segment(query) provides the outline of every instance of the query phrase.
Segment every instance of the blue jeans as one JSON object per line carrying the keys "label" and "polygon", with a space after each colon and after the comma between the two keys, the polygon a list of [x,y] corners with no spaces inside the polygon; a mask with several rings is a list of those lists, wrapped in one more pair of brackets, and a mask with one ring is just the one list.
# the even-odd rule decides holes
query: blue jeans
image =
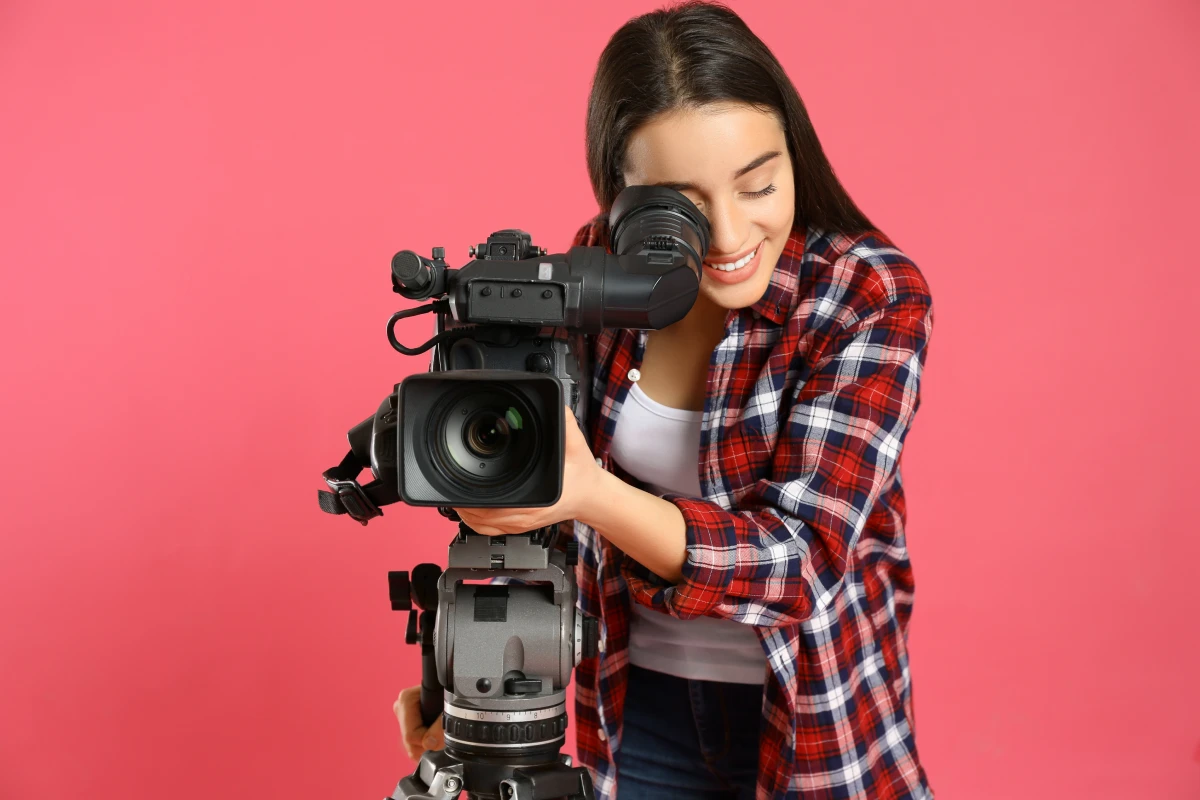
{"label": "blue jeans", "polygon": [[630,665],[620,748],[615,757],[619,800],[670,800],[686,798],[704,800],[754,800],[759,738],[761,729],[763,686],[686,679]]}

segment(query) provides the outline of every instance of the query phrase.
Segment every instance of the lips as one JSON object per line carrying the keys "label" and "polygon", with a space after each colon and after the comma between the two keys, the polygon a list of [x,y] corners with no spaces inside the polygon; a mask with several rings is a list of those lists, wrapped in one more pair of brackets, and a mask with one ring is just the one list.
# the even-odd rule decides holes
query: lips
{"label": "lips", "polygon": [[754,275],[760,265],[763,255],[765,240],[754,249],[754,255],[747,265],[733,270],[721,270],[707,263],[704,264],[704,273],[706,277],[718,283],[729,285],[744,282]]}
{"label": "lips", "polygon": [[[705,262],[707,266],[713,267],[715,269],[723,269],[728,272],[729,265],[736,264],[752,254],[757,253],[758,248],[761,247],[762,241],[755,248],[742,254],[735,258],[727,259],[723,259],[719,264],[710,262]],[[746,267],[746,264],[741,265]]]}

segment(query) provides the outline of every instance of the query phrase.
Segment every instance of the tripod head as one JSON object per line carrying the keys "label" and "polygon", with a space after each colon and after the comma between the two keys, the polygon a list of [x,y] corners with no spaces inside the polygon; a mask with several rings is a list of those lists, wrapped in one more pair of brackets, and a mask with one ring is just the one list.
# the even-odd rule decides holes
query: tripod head
{"label": "tripod head", "polygon": [[567,727],[566,690],[572,671],[581,658],[595,655],[598,638],[598,621],[576,611],[575,542],[557,550],[557,525],[517,535],[485,537],[460,522],[458,534],[450,544],[447,570],[431,564],[417,565],[410,580],[406,572],[388,573],[392,608],[410,611],[406,640],[422,647],[421,711],[425,726],[442,714],[446,750],[425,753],[413,775],[401,780],[389,800],[455,796],[468,787],[472,797],[532,800],[536,798],[591,798],[590,776],[560,753]]}

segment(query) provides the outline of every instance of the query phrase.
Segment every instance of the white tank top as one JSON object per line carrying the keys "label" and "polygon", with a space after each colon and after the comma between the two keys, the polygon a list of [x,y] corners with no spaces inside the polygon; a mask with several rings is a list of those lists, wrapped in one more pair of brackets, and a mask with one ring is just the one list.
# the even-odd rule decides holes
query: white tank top
{"label": "white tank top", "polygon": [[[750,684],[764,684],[767,667],[765,654],[752,626],[707,616],[683,620],[633,602],[629,638],[630,662],[641,667],[684,678]],[[700,498],[698,461],[702,412],[671,408],[649,398],[635,382],[620,412],[612,440],[611,457],[628,473],[644,483],[648,490],[661,496],[666,490]]]}

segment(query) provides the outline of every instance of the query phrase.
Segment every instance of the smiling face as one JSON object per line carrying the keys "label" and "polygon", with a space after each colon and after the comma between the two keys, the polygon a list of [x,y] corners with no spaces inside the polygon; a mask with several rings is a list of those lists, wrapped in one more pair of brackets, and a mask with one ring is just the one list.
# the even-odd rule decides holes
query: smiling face
{"label": "smiling face", "polygon": [[636,130],[630,137],[625,154],[625,185],[665,185],[686,195],[709,220],[711,238],[700,286],[701,296],[724,309],[750,307],[762,297],[792,229],[795,213],[794,178],[784,131],[776,115],[741,104],[723,104],[674,111],[660,115]]}

